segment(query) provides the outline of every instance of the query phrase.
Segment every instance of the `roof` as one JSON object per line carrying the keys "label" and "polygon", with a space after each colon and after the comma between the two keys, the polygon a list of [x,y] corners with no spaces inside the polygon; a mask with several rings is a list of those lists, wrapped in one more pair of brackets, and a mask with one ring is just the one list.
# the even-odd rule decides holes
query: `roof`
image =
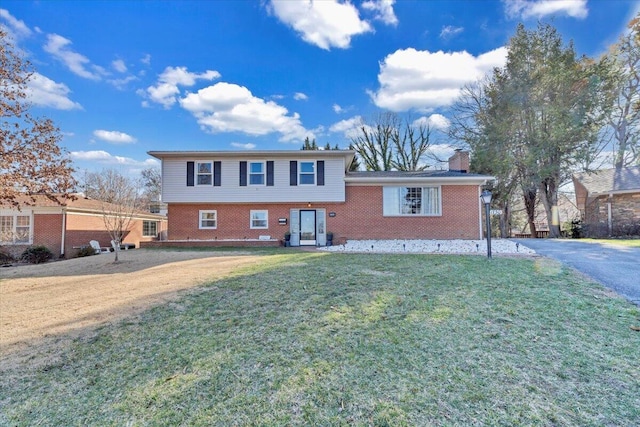
{"label": "roof", "polygon": [[618,169],[606,169],[590,172],[575,173],[572,178],[584,186],[591,196],[602,194],[633,192],[640,192],[640,166]]}
{"label": "roof", "polygon": [[480,184],[495,180],[492,176],[445,170],[426,170],[422,171],[358,171],[348,172],[345,177],[346,182],[360,183],[371,182],[441,182],[444,180],[450,182]]}
{"label": "roof", "polygon": [[[14,200],[19,203],[21,207],[25,208],[29,207],[46,208],[64,208],[68,211],[78,211],[96,213],[103,213],[103,206],[107,211],[110,206],[116,206],[109,203],[105,203],[99,200],[87,198],[80,194],[74,194],[75,199],[64,199],[61,194],[53,195],[35,194],[37,195],[21,195]],[[159,220],[167,218],[162,215],[154,214],[149,212],[141,211],[135,211],[133,216],[140,217],[151,218]],[[58,204],[54,199],[60,200]],[[7,206],[8,210],[13,207]]]}
{"label": "roof", "polygon": [[349,150],[248,150],[242,151],[149,151],[148,154],[159,159],[168,158],[182,158],[186,157],[201,158],[205,157],[228,158],[253,158],[276,157],[282,158],[301,157],[342,157],[349,158],[355,156],[355,151]]}

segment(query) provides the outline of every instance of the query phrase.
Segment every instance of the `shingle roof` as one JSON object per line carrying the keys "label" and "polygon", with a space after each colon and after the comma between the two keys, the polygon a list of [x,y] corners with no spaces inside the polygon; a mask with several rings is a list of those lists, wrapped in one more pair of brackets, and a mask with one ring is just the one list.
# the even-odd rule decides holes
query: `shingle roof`
{"label": "shingle roof", "polygon": [[451,171],[447,170],[427,170],[423,171],[358,171],[348,172],[345,176],[356,178],[431,178],[450,177],[489,178],[488,176],[484,175]]}
{"label": "shingle roof", "polygon": [[[49,196],[41,194],[37,194],[33,195],[23,195],[16,198],[16,202],[20,203],[21,207],[26,207],[30,206],[42,208],[57,207],[65,207],[69,209],[98,212],[102,212],[102,209],[109,210],[110,203],[103,203],[102,201],[88,198],[78,194],[75,194],[75,199],[65,199],[58,195],[53,195]],[[163,216],[144,211],[135,211],[134,216],[146,216],[163,218]],[[58,204],[52,197],[60,201]]]}
{"label": "shingle roof", "polygon": [[574,180],[580,182],[587,190],[591,195],[618,192],[624,192],[636,190],[640,192],[640,165],[633,167],[629,167],[618,170],[614,169],[607,169],[590,172],[577,173],[573,175]]}

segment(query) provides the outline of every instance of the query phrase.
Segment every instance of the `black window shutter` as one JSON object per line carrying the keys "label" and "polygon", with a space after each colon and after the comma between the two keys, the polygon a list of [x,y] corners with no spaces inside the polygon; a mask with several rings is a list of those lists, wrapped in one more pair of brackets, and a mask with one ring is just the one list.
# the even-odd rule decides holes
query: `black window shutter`
{"label": "black window shutter", "polygon": [[221,161],[214,161],[213,164],[213,175],[214,173],[213,184],[215,186],[221,186]]}
{"label": "black window shutter", "polygon": [[290,186],[297,186],[297,161],[290,161]]}
{"label": "black window shutter", "polygon": [[325,179],[324,170],[325,162],[323,161],[317,161],[317,185],[320,186],[324,186],[325,184]]}
{"label": "black window shutter", "polygon": [[242,186],[247,186],[247,162],[245,161],[240,161],[240,169],[239,173],[240,173],[239,181],[239,185]]}
{"label": "black window shutter", "polygon": [[274,186],[274,161],[267,161],[266,164],[266,173],[267,171],[266,184],[268,186]]}
{"label": "black window shutter", "polygon": [[187,169],[186,176],[187,186],[194,186],[194,162],[192,161],[188,161],[187,164]]}

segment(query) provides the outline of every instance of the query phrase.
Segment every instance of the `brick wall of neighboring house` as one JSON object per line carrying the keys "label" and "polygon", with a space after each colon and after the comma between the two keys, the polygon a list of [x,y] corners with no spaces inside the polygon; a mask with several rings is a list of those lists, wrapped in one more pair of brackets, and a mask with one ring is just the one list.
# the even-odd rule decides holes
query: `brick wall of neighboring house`
{"label": "brick wall of neighboring house", "polygon": [[[394,217],[382,217],[382,186],[346,186],[346,203],[312,203],[311,208],[304,204],[169,204],[168,240],[256,239],[266,234],[277,239],[283,238],[285,232],[289,230],[289,225],[279,225],[278,218],[289,218],[290,209],[326,209],[327,231],[334,233],[334,242],[340,242],[349,239],[477,239],[479,235],[479,202],[477,186],[452,186],[442,185],[442,215],[435,217],[416,216]],[[250,229],[250,210],[268,210],[269,229]],[[199,229],[199,210],[217,210],[217,229]],[[336,216],[330,217],[328,212],[334,212]]]}
{"label": "brick wall of neighboring house", "polygon": [[62,229],[62,214],[34,214],[33,241],[33,245],[44,245],[57,257],[61,256]]}
{"label": "brick wall of neighboring house", "polygon": [[[111,247],[111,238],[105,227],[102,215],[92,215],[77,213],[67,213],[67,229],[65,249],[67,258],[75,256],[78,247],[88,245],[90,240],[96,240],[104,247]],[[151,241],[155,239],[154,237],[147,237],[143,236],[142,219],[133,219],[130,223],[122,243],[130,243],[140,247],[140,241]],[[166,221],[161,221],[158,226],[158,231],[166,230]]]}
{"label": "brick wall of neighboring house", "polygon": [[[630,194],[617,194],[610,198],[607,195],[587,200],[584,215],[584,223],[586,227],[587,235],[593,237],[602,237],[610,234],[616,236],[616,235],[637,234],[637,230],[640,230],[640,193],[636,194],[628,193]],[[608,203],[611,203],[612,230],[609,232],[608,217]]]}

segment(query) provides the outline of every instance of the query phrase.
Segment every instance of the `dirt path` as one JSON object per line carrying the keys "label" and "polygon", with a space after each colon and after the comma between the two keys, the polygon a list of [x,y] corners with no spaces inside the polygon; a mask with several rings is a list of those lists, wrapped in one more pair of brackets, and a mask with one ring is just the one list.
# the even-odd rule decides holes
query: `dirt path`
{"label": "dirt path", "polygon": [[179,291],[196,287],[201,284],[225,276],[238,267],[256,263],[260,257],[239,252],[227,253],[135,250],[120,252],[120,263],[113,264],[113,255],[99,255],[38,265],[0,268],[0,359],[3,369],[25,360],[36,364],[39,358],[49,358],[73,338],[92,335],[97,327],[135,315],[155,305],[175,299]]}

